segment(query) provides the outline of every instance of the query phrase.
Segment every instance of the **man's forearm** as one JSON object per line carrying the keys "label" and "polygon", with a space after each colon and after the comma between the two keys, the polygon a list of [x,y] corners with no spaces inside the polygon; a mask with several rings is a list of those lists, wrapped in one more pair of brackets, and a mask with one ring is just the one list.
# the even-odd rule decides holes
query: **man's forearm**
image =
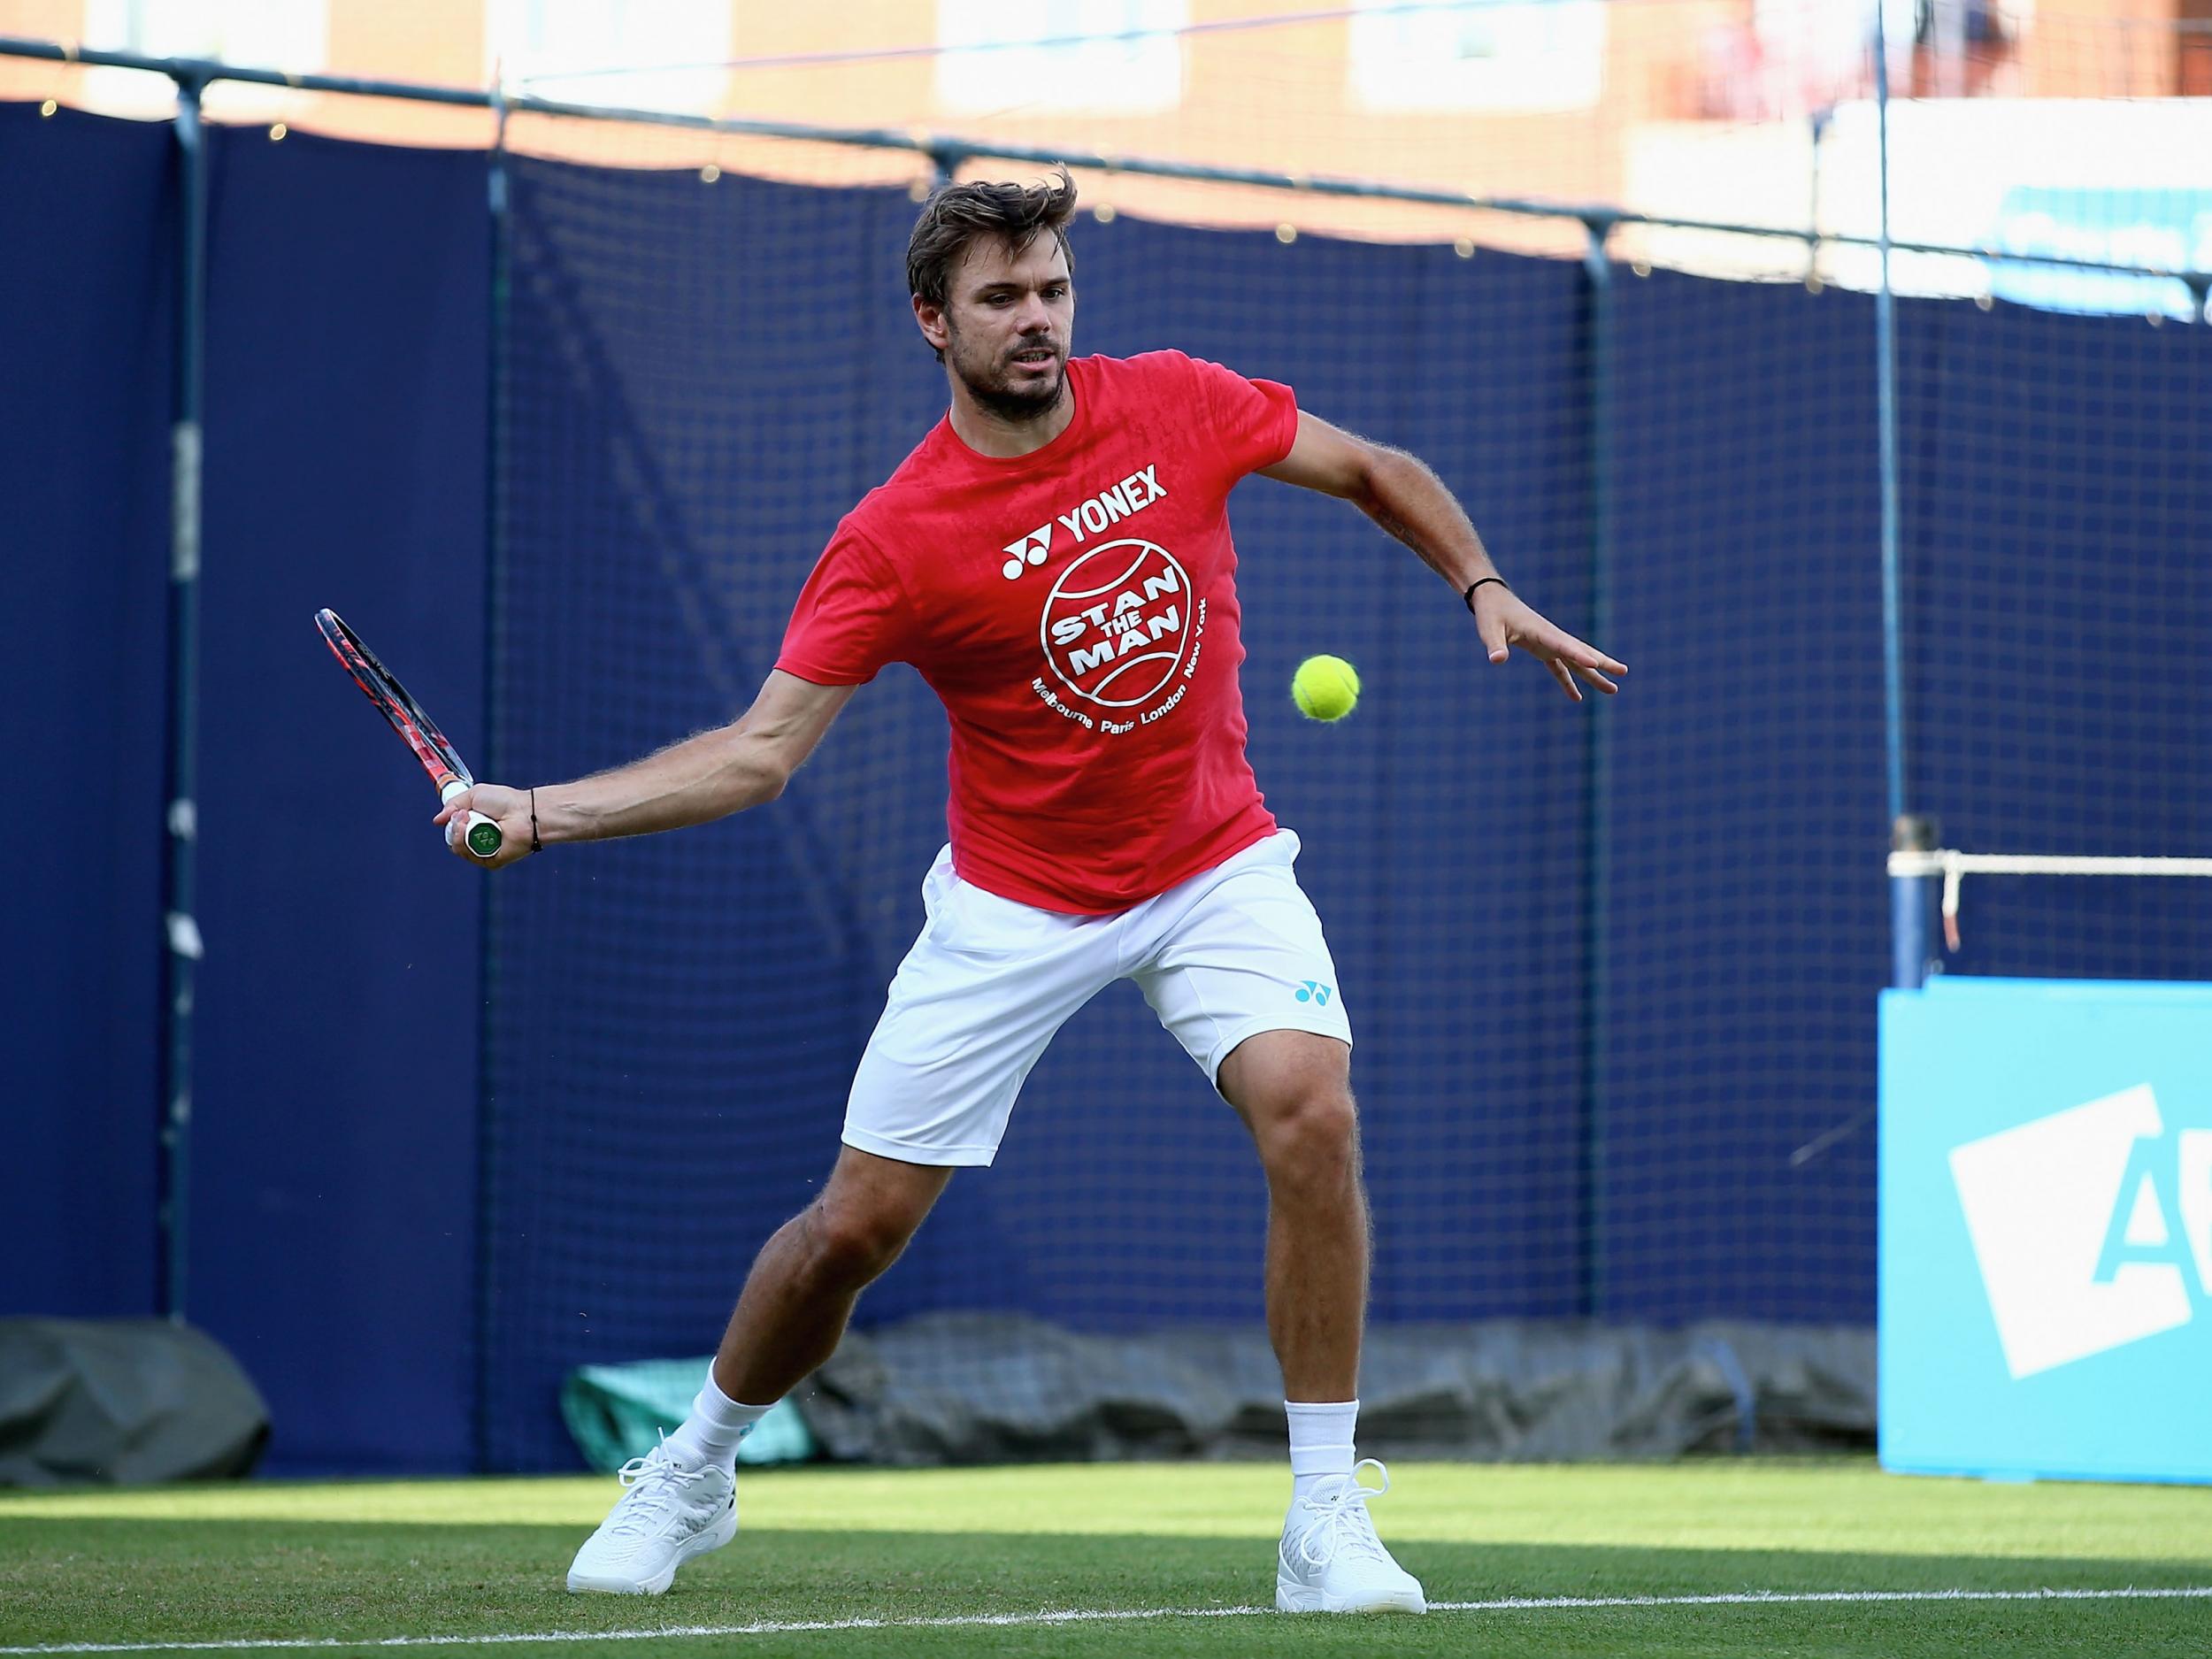
{"label": "man's forearm", "polygon": [[1363,488],[1351,499],[1381,527],[1409,547],[1460,593],[1477,580],[1498,574],[1467,515],[1435,473],[1413,455],[1377,446]]}
{"label": "man's forearm", "polygon": [[541,837],[547,842],[597,840],[650,833],[705,823],[772,800],[780,794],[788,777],[771,746],[740,724],[705,732],[629,765],[576,781],[537,787],[535,796]]}

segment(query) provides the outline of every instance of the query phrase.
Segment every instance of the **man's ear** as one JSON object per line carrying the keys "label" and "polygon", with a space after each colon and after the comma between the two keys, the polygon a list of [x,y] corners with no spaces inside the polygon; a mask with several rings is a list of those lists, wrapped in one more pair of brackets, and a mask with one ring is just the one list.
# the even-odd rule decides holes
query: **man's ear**
{"label": "man's ear", "polygon": [[918,294],[911,297],[913,311],[921,333],[933,349],[941,353],[946,349],[949,341],[949,333],[944,307],[926,300]]}

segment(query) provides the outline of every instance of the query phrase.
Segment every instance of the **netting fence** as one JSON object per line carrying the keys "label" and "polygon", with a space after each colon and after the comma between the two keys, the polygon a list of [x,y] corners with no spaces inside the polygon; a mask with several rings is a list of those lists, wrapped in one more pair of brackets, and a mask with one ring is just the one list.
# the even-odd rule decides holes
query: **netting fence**
{"label": "netting fence", "polygon": [[[1848,263],[1797,239],[1704,235],[1789,280],[1730,282],[1664,267],[1666,227],[1610,228],[1631,257],[1589,263],[1468,238],[1402,246],[1150,223],[1112,173],[1079,238],[1083,349],[1120,353],[1170,344],[1294,383],[1314,411],[1424,455],[1462,490],[1522,591],[1639,666],[1619,705],[1574,710],[1537,684],[1487,681],[1429,576],[1333,504],[1256,486],[1239,498],[1255,763],[1333,931],[1362,1039],[1357,1068],[1379,1225],[1376,1319],[1433,1323],[1509,1316],[1863,1321],[1871,1315],[1873,990],[1886,977],[1886,731],[1876,296],[1822,278]],[[526,772],[554,769],[618,685],[649,729],[726,717],[772,655],[790,594],[834,519],[927,429],[942,394],[895,301],[910,193],[517,159],[506,480],[511,585],[537,597],[509,611],[501,740]],[[768,822],[693,847],[641,847],[503,899],[500,961],[526,962],[495,1018],[495,1133],[518,1171],[495,1233],[516,1241],[500,1275],[518,1394],[575,1348],[563,1280],[542,1276],[540,1239],[568,1239],[572,1280],[618,1287],[611,1352],[712,1323],[753,1243],[808,1194],[883,987],[919,921],[914,885],[941,836],[942,720],[919,681],[896,673],[870,688]],[[2208,619],[2186,547],[2209,521],[2182,455],[2206,419],[2186,381],[2204,331],[1980,305],[1967,298],[1904,301],[1897,332],[1910,800],[1978,838],[2051,837],[2071,787],[2062,733],[2185,813],[2203,791],[2179,757],[2204,681],[2181,641]],[[1254,1320],[1264,1196],[1240,1130],[1125,987],[1071,1024],[1032,1079],[996,1170],[955,1188],[866,1317],[987,1307],[1094,1332]],[[2198,916],[2148,933],[2046,903],[2032,954],[1962,957],[1967,969],[2182,976],[2203,972]],[[2129,537],[2163,521],[2176,538],[2156,564],[2170,619],[2147,631],[2136,605],[2093,602],[2070,661],[2045,660],[2020,606],[2055,619],[2101,565],[2131,586]],[[649,1187],[664,1135],[595,1162],[592,1139],[676,1119],[696,1192],[618,1232],[600,1225],[609,1183]],[[1296,660],[1323,648],[1373,666],[1362,729],[1318,733],[1280,695]],[[2066,827],[2101,846],[2190,844],[2185,821],[2072,810]],[[2108,446],[2122,470],[2097,511],[2043,514],[2032,504]],[[749,1194],[749,1220],[721,1254],[687,1246],[694,1202],[716,1190]],[[589,641],[609,658],[557,708],[521,689],[537,664]],[[548,1029],[551,985],[603,987],[621,1030]],[[1946,777],[1994,726],[2044,759]],[[634,447],[657,459],[611,490],[566,461]],[[2115,337],[2111,410],[2073,331]],[[2168,677],[2152,703],[2092,690],[2099,672]],[[684,946],[663,924],[683,911],[747,920]],[[1995,628],[1976,684],[1949,680],[1953,654]],[[635,972],[641,933],[695,954]],[[576,337],[631,343],[595,370],[577,361]],[[977,176],[1035,163],[956,157]],[[653,741],[643,729],[609,741],[608,761]],[[779,320],[798,296],[822,328]]]}
{"label": "netting fence", "polygon": [[[2212,184],[2176,91],[2193,57],[2127,50],[2090,81],[2055,17],[1997,43],[1943,16],[1890,43],[1897,103],[1879,107],[1869,41],[1776,35],[1757,74],[1732,73],[1726,41],[1621,57],[1624,38],[1682,42],[1694,7],[1612,6],[1592,120],[1538,110],[1470,135],[1420,111],[1379,151],[1354,65],[1336,138],[1129,113],[977,112],[959,139],[910,129],[946,109],[879,65],[864,107],[824,104],[850,65],[731,70],[750,119],[639,120],[500,93],[452,119],[488,125],[495,245],[487,774],[573,777],[733,717],[760,683],[802,577],[837,518],[941,412],[943,383],[905,317],[899,258],[918,198],[936,178],[1078,166],[1081,350],[1180,349],[1292,384],[1314,412],[1424,456],[1461,495],[1517,588],[1635,667],[1617,704],[1572,709],[1538,674],[1494,675],[1433,578],[1339,504],[1258,484],[1237,496],[1254,763],[1330,931],[1353,1013],[1378,1235],[1377,1321],[1760,1319],[1864,1324],[1872,1318],[1874,993],[1891,975],[1885,856],[1894,793],[1969,849],[2117,854],[2201,851],[2212,398],[2203,306]],[[542,863],[493,890],[487,922],[478,1384],[484,1463],[532,1468],[565,1461],[549,1384],[571,1365],[705,1348],[754,1249],[826,1171],[851,1069],[920,915],[917,885],[942,833],[944,720],[923,686],[900,669],[859,696],[781,802],[733,823]],[[987,1307],[1096,1332],[1255,1320],[1264,1192],[1235,1121],[1124,986],[1071,1023],[1030,1081],[997,1169],[955,1186],[864,1317]],[[2206,978],[2203,887],[2126,900],[1990,876],[1954,967],[1971,972]],[[1256,43],[1183,39],[1184,85],[1230,68],[1294,90],[1317,73],[1288,27]],[[1350,657],[1368,684],[1356,719],[1330,731],[1298,721],[1284,695],[1292,665],[1317,649]],[[2039,114],[2083,142],[2039,169],[1992,160],[2023,113],[1987,93],[2050,94]],[[1883,309],[1893,304],[1895,595],[1884,603]],[[2147,182],[2114,185],[2079,157],[2117,132],[2148,134]],[[1550,37],[1547,84],[1572,88],[1588,51],[1570,31]],[[264,95],[359,102],[338,87]]]}

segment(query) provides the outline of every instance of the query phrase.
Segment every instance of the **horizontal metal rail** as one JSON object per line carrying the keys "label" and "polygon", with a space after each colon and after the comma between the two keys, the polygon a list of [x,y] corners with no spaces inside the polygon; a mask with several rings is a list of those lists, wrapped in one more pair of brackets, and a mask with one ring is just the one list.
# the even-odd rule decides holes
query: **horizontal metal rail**
{"label": "horizontal metal rail", "polygon": [[[996,142],[912,128],[837,127],[625,108],[417,82],[288,72],[194,58],[159,58],[31,38],[0,35],[0,57],[141,70],[199,87],[219,81],[488,110],[502,104],[509,113],[655,126],[709,134],[907,152],[927,157],[944,174],[972,159],[1010,160],[1196,183],[1254,188],[1340,199],[1373,200],[1579,223],[1597,238],[1623,227],[1788,241],[1814,250],[1833,247],[1879,249],[1879,239],[1801,227],[1762,226],[1646,214],[1603,204],[1477,194],[1323,174],[1233,167]],[[1891,241],[1892,252],[2182,281],[2202,305],[2212,294],[2212,271],[2165,268],[1989,248]]]}

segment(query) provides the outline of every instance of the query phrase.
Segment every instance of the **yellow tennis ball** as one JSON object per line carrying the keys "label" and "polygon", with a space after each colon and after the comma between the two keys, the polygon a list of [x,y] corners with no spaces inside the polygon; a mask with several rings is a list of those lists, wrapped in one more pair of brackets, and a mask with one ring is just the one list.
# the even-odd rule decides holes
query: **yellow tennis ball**
{"label": "yellow tennis ball", "polygon": [[1292,684],[1292,696],[1298,709],[1309,718],[1323,721],[1335,721],[1353,711],[1360,689],[1358,675],[1351,664],[1341,657],[1324,654],[1308,657],[1296,669]]}

